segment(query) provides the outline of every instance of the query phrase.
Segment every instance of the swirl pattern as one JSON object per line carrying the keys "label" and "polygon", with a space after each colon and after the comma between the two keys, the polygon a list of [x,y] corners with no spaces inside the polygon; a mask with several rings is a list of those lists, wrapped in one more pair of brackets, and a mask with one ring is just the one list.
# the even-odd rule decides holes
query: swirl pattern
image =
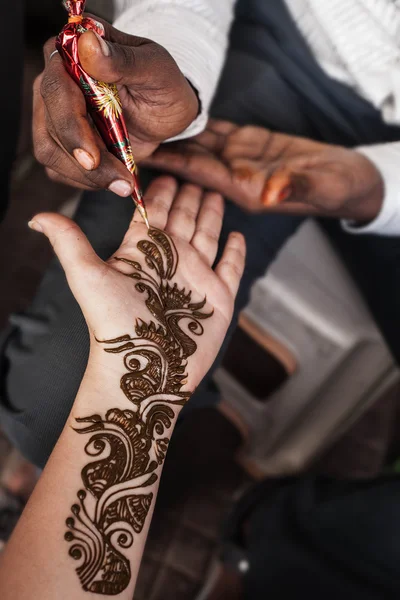
{"label": "swirl pattern", "polygon": [[126,334],[114,339],[102,341],[108,353],[122,353],[125,372],[120,381],[121,390],[131,404],[130,410],[111,409],[103,416],[97,414],[77,419],[76,432],[90,437],[84,451],[92,460],[81,471],[83,487],[77,494],[78,502],[72,505],[71,514],[66,520],[65,540],[70,544],[69,554],[78,564],[76,571],[84,591],[106,595],[118,595],[128,586],[131,578],[131,567],[126,552],[143,529],[153,498],[151,488],[159,478],[159,471],[167,452],[171,427],[179,410],[191,394],[182,390],[186,375],[187,360],[198,348],[191,336],[201,336],[204,330],[200,321],[211,317],[212,313],[202,312],[206,302],[191,303],[191,293],[171,282],[178,265],[178,254],[172,240],[162,231],[152,228],[148,232],[149,240],[138,241],[137,247],[143,253],[148,272],[139,262],[117,257],[133,269],[127,276],[133,280],[136,290],[145,295],[145,303],[155,321],[136,320],[134,338]]}

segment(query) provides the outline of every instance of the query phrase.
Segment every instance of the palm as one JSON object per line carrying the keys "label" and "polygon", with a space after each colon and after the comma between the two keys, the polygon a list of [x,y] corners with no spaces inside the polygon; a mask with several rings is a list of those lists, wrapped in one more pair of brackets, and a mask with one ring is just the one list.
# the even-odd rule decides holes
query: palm
{"label": "palm", "polygon": [[[135,287],[137,280],[129,277],[138,272],[131,263],[138,263],[145,274],[157,279],[155,271],[146,264],[146,256],[137,248],[141,241],[149,239],[146,226],[139,222],[131,226],[121,246],[107,262],[107,270],[101,264],[89,280],[82,271],[82,281],[78,284],[82,307],[89,323],[98,338],[110,337],[115,330],[126,331],[132,328],[137,317],[147,320],[154,318],[147,310],[140,292]],[[171,285],[177,283],[177,288],[191,293],[191,301],[196,304],[206,298],[205,311],[209,312],[213,310],[216,315],[211,333],[218,338],[227,328],[232,316],[234,297],[225,284],[204,260],[200,253],[186,240],[170,236],[177,250],[178,257],[176,274],[167,282]],[[108,322],[113,323],[110,328]]]}
{"label": "palm", "polygon": [[[370,189],[379,185],[379,175],[374,167],[360,154],[351,150],[306,139],[272,132],[264,128],[251,126],[239,127],[231,123],[220,121],[210,121],[207,130],[192,140],[172,146],[160,147],[149,163],[158,168],[164,168],[198,184],[220,191],[249,211],[276,210],[280,212],[302,214],[319,214],[350,218],[355,204],[362,202],[365,206]],[[287,198],[291,201],[282,204]]]}
{"label": "palm", "polygon": [[[197,350],[195,366],[190,369],[191,385],[196,385],[211,365],[222,343],[233,313],[234,301],[244,264],[244,240],[239,234],[231,234],[221,260],[213,271],[212,266],[216,256],[223,215],[223,200],[218,194],[204,194],[194,186],[184,186],[178,191],[175,181],[170,178],[159,178],[149,188],[146,199],[151,227],[149,231],[141,221],[132,221],[120,247],[106,263],[100,260],[76,226],[64,227],[52,241],[66,272],[71,289],[82,309],[95,347],[97,341],[126,337],[132,338],[140,327],[166,328],[183,336],[188,344],[194,344],[189,338],[194,338]],[[73,238],[74,244],[68,250],[66,238]],[[64,223],[65,217],[53,216],[55,220]],[[73,252],[74,259],[68,257]],[[65,251],[68,258],[62,256]]]}
{"label": "palm", "polygon": [[[210,121],[207,130],[192,140],[178,143],[174,146],[161,147],[153,156],[149,164],[159,168],[164,168],[200,185],[223,192],[223,194],[248,210],[260,211],[263,207],[263,196],[267,190],[270,197],[277,199],[289,184],[288,170],[301,162],[303,165],[312,161],[315,154],[325,148],[323,144],[282,134],[276,134],[264,128],[251,126],[240,127],[232,123],[221,121]],[[271,201],[270,205],[278,204],[278,201]],[[292,142],[300,140],[300,145]],[[299,208],[298,201],[295,208]]]}

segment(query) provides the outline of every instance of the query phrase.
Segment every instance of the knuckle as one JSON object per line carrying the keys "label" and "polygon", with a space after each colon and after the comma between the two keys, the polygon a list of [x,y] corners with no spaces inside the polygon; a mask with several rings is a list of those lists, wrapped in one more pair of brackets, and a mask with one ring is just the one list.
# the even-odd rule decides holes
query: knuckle
{"label": "knuckle", "polygon": [[236,277],[240,277],[241,275],[241,270],[237,265],[236,263],[231,260],[226,260],[224,261],[223,261],[222,265],[226,271]]}
{"label": "knuckle", "polygon": [[[220,223],[223,218],[223,205],[215,204],[214,199],[210,198],[209,199],[209,203],[207,206],[207,214],[211,216],[212,215],[214,219],[214,222],[219,223]],[[222,196],[218,201],[222,200]]]}
{"label": "knuckle", "polygon": [[237,252],[241,252],[241,250],[245,242],[245,238],[244,238],[243,234],[237,231],[235,231],[230,233],[230,238],[232,243],[235,243],[235,249]]}
{"label": "knuckle", "polygon": [[176,190],[177,186],[177,182],[175,178],[173,176],[169,175],[162,175],[156,179],[153,184],[154,189],[159,189],[163,190],[168,189],[168,191],[172,190]]}
{"label": "knuckle", "polygon": [[96,168],[91,171],[85,171],[85,178],[86,182],[96,187],[103,188],[108,188],[111,183],[117,178],[113,165],[110,161],[110,156],[107,150],[104,149],[100,151],[100,163]]}
{"label": "knuckle", "polygon": [[41,140],[37,140],[35,144],[34,151],[35,156],[39,163],[46,165],[48,164],[48,158],[51,152],[50,146],[51,148],[51,143],[46,139]]}
{"label": "knuckle", "polygon": [[129,71],[134,71],[136,64],[136,56],[134,48],[127,46],[115,45],[114,49],[114,53],[117,59],[117,64],[115,65],[117,74],[117,79],[114,83],[118,83],[118,77],[121,78],[126,76]]}
{"label": "knuckle", "polygon": [[62,86],[60,80],[54,76],[50,76],[48,72],[45,71],[41,82],[40,89],[41,95],[44,100],[51,98],[57,97],[61,94],[62,90]]}
{"label": "knuckle", "polygon": [[35,149],[35,156],[39,163],[49,168],[53,169],[57,166],[58,160],[58,154],[59,150],[57,146],[52,142],[47,139],[36,144]]}
{"label": "knuckle", "polygon": [[154,42],[149,49],[149,59],[154,61],[165,66],[175,69],[176,68],[176,64],[173,58],[166,48]]}
{"label": "knuckle", "polygon": [[53,248],[57,251],[58,247],[63,244],[68,237],[75,236],[80,233],[80,228],[76,224],[72,224],[65,228],[59,231],[55,234],[53,238],[52,243]]}
{"label": "knuckle", "polygon": [[202,190],[199,186],[192,183],[186,183],[182,185],[181,192],[184,195],[189,195],[196,196],[201,194]]}
{"label": "knuckle", "polygon": [[186,220],[190,221],[194,221],[197,215],[197,211],[193,210],[192,210],[188,207],[181,205],[176,205],[172,210],[171,212],[176,213],[174,214],[178,213],[183,216]]}
{"label": "knuckle", "polygon": [[211,228],[203,227],[199,227],[196,232],[196,236],[202,237],[206,239],[209,242],[218,242],[219,238],[219,234],[218,234],[213,230]]}

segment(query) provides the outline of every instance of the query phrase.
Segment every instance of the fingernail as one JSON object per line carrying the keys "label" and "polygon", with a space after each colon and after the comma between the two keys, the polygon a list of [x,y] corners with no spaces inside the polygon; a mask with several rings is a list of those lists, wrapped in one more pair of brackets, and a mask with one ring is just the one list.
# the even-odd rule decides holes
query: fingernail
{"label": "fingernail", "polygon": [[112,182],[109,186],[109,190],[120,196],[126,197],[130,195],[132,192],[132,187],[127,181],[123,180],[117,180]]}
{"label": "fingernail", "polygon": [[108,57],[110,54],[110,48],[106,41],[100,36],[97,32],[93,31],[97,38],[102,52],[104,56]]}
{"label": "fingernail", "polygon": [[93,170],[95,166],[95,162],[93,158],[89,153],[82,149],[78,148],[73,150],[73,155],[74,157],[77,161],[84,169],[89,171]]}
{"label": "fingernail", "polygon": [[34,220],[32,220],[28,222],[28,227],[33,230],[43,233],[43,229],[40,223]]}

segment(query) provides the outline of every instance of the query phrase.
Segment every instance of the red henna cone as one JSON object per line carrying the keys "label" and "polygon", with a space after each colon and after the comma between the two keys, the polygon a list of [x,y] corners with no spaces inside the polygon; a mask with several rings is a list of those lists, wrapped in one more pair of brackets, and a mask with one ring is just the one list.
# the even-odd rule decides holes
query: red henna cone
{"label": "red henna cone", "polygon": [[83,16],[84,9],[86,0],[64,0],[64,5],[69,14],[69,19],[56,40],[56,47],[64,63],[67,72],[83,91],[89,112],[108,150],[122,162],[132,174],[133,180],[133,192],[132,197],[138,209],[148,228],[149,224],[137,174],[137,168],[134,160],[118,91],[115,85],[97,81],[85,72],[80,63],[78,52],[78,42],[80,35],[90,30],[96,32],[99,36],[104,37],[103,27],[99,22]]}

